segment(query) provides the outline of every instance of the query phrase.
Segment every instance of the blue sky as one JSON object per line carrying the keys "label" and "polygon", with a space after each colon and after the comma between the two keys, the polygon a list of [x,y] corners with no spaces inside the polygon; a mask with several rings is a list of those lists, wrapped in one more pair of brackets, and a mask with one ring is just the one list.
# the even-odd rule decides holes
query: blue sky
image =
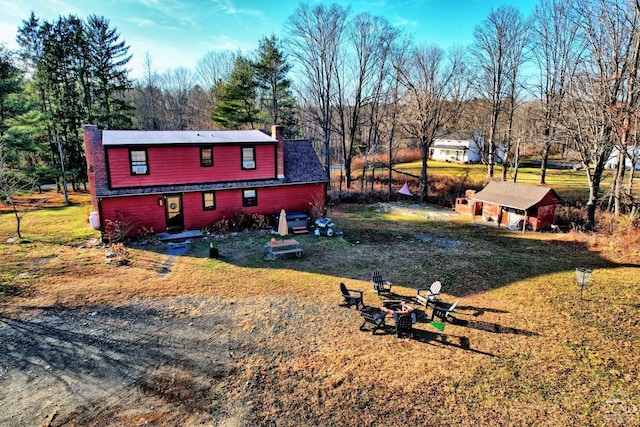
{"label": "blue sky", "polygon": [[[196,62],[209,51],[228,49],[249,53],[257,48],[259,40],[272,34],[280,38],[284,37],[284,24],[300,2],[290,0],[108,0],[0,0],[0,43],[11,49],[18,47],[15,41],[17,30],[33,10],[40,19],[52,21],[58,17],[74,14],[83,19],[92,14],[106,17],[130,47],[129,51],[133,56],[129,64],[134,78],[140,77],[145,53],[149,51],[155,68],[160,72],[179,67],[194,69]],[[471,44],[473,28],[483,20],[491,10],[509,4],[519,8],[524,15],[529,15],[538,1],[534,0],[359,0],[348,1],[336,0],[323,3],[336,3],[349,8],[355,13],[365,12],[384,17],[393,25],[412,35],[418,43],[434,43],[446,48],[456,45]],[[316,4],[316,0],[310,0],[305,3]]]}

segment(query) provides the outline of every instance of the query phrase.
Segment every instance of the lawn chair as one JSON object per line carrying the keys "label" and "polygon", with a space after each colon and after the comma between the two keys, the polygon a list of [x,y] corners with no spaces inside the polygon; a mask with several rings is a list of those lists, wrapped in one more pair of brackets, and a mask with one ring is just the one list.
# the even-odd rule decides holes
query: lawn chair
{"label": "lawn chair", "polygon": [[374,271],[372,275],[372,278],[371,282],[374,287],[374,291],[378,294],[388,293],[387,294],[391,293],[392,282],[387,279],[384,279],[380,272]]}
{"label": "lawn chair", "polygon": [[341,293],[344,299],[343,305],[348,307],[354,304],[359,310],[363,305],[363,291],[352,289],[348,289],[344,283],[340,283],[340,287]]}
{"label": "lawn chair", "polygon": [[431,319],[432,321],[436,317],[440,318],[444,322],[451,313],[453,313],[459,301],[460,300],[456,300],[453,304],[450,304],[440,301],[435,302],[433,308]]}
{"label": "lawn chair", "polygon": [[438,300],[438,296],[440,293],[442,285],[440,281],[434,281],[429,288],[417,288],[417,293],[415,298],[417,304],[423,304],[426,308],[430,304],[435,304]]}
{"label": "lawn chair", "polygon": [[[385,328],[385,323],[386,313],[379,309],[375,307],[365,306],[359,311],[363,318],[363,322],[359,329],[362,331],[370,331],[373,335],[378,329]],[[365,326],[368,324],[372,325],[369,327]]]}
{"label": "lawn chair", "polygon": [[396,328],[396,334],[397,338],[408,337],[413,339],[413,323],[415,323],[415,313],[406,313],[402,314],[394,313],[393,316],[395,322]]}

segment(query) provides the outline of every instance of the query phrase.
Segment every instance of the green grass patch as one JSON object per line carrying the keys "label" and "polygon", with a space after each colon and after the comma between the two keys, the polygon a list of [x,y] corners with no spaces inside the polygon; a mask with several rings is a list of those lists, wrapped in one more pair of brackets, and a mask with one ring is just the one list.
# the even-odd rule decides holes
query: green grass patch
{"label": "green grass patch", "polygon": [[[589,194],[588,183],[585,171],[569,169],[548,168],[546,174],[546,185],[552,187],[562,198],[569,199],[587,200]],[[459,179],[466,177],[467,181],[475,183],[487,182],[487,166],[479,164],[471,165],[433,161],[429,161],[427,173],[432,175],[443,176]],[[534,184],[539,184],[540,178],[540,167],[519,167],[516,182]],[[397,166],[398,169],[414,175],[419,175],[421,162],[413,162]],[[602,185],[603,189],[610,185],[613,174],[612,170],[605,170]],[[496,165],[494,169],[494,178],[502,177],[502,166]],[[508,171],[507,180],[513,181],[513,171]]]}

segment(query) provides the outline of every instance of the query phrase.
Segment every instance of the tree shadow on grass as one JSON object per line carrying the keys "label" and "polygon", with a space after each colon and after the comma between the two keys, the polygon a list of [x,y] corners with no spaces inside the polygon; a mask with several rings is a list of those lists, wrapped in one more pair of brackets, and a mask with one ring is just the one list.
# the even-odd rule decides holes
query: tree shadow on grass
{"label": "tree shadow on grass", "polygon": [[[421,225],[415,225],[416,230],[382,230],[372,226],[359,224],[358,233],[371,237],[359,239],[357,244],[350,242],[349,238],[318,238],[314,236],[296,236],[304,250],[302,258],[265,261],[263,251],[263,237],[253,237],[243,240],[243,246],[232,240],[222,240],[216,243],[224,257],[214,262],[223,262],[249,268],[281,269],[335,276],[337,270],[342,278],[369,282],[371,271],[375,270],[388,273],[389,279],[402,288],[419,288],[440,279],[444,293],[461,297],[477,294],[529,279],[566,272],[573,272],[578,265],[607,269],[630,266],[624,263],[616,263],[590,251],[587,243],[579,241],[527,239],[508,230],[476,229],[472,227],[454,226],[443,229],[433,230],[434,242],[439,238],[456,239],[464,242],[454,248],[442,247],[435,243],[419,241],[414,235]],[[206,256],[206,243],[195,245],[189,256]],[[404,299],[405,297],[392,293],[388,299]]]}
{"label": "tree shadow on grass", "polygon": [[474,317],[478,317],[486,313],[491,313],[506,314],[510,312],[503,310],[495,309],[487,307],[477,307],[468,305],[464,306],[458,305],[455,311],[472,311],[472,313],[464,313]]}
{"label": "tree shadow on grass", "polygon": [[500,325],[500,324],[489,322],[474,320],[468,320],[451,317],[449,321],[452,324],[458,326],[471,328],[493,333],[518,335],[533,336],[539,336],[538,333],[521,329],[510,327]]}
{"label": "tree shadow on grass", "polygon": [[492,357],[498,357],[494,354],[473,348],[468,337],[447,334],[443,333],[433,332],[417,329],[413,329],[413,339],[420,342],[433,345],[439,345],[441,346],[458,348],[473,353],[480,354]]}

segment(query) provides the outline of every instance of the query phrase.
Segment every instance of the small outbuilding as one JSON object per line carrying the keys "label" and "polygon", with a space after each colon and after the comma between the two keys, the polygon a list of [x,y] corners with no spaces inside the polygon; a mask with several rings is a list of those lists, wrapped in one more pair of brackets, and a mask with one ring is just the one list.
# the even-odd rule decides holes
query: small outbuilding
{"label": "small outbuilding", "polygon": [[474,207],[470,208],[474,219],[479,212],[485,221],[495,222],[498,226],[505,225],[510,229],[529,230],[537,231],[550,228],[555,224],[555,216],[557,207],[560,202],[560,198],[552,188],[546,186],[496,181],[491,181],[482,190],[470,196],[470,204]]}

